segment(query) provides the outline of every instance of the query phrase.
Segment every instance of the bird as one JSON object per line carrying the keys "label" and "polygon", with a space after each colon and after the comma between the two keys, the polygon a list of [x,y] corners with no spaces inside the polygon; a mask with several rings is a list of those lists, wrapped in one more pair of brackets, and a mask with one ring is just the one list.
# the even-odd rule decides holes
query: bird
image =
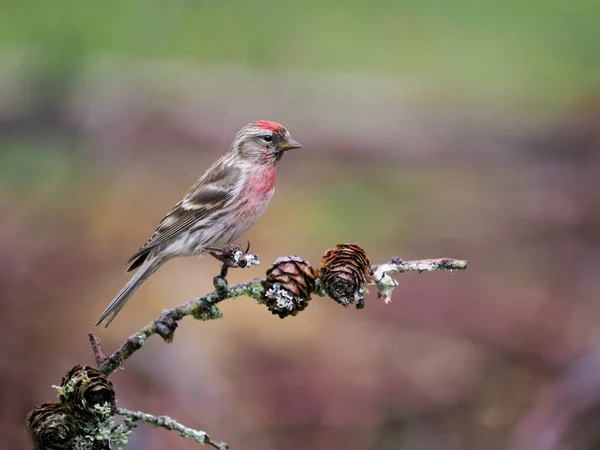
{"label": "bird", "polygon": [[290,150],[301,148],[301,144],[292,138],[288,130],[281,124],[268,120],[260,120],[249,123],[240,129],[227,150],[200,178],[185,195],[161,221],[146,243],[129,259],[127,272],[137,270],[96,321],[96,327],[106,320],[106,329],[139,287],[167,261],[175,257],[200,255],[208,249],[228,245],[253,226],[265,211],[274,193],[276,180],[276,169],[284,153]]}

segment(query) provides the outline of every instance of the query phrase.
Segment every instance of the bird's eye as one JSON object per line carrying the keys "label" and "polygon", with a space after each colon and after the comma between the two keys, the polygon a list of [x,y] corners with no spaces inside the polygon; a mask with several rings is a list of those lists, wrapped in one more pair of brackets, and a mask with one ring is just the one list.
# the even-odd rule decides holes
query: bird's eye
{"label": "bird's eye", "polygon": [[263,136],[264,141],[269,142],[271,142],[273,138],[273,136],[269,134]]}

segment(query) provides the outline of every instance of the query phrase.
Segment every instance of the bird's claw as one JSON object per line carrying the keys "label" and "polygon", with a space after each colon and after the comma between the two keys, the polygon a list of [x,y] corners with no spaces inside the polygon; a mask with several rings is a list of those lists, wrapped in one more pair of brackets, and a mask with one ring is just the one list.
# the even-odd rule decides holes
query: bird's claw
{"label": "bird's claw", "polygon": [[225,247],[209,247],[206,249],[210,255],[222,263],[221,272],[213,279],[213,283],[219,295],[225,295],[227,290],[227,273],[229,268],[243,268],[259,264],[260,262],[257,254],[247,253],[251,246],[249,241],[245,251],[239,244],[231,244]]}
{"label": "bird's claw", "polygon": [[212,247],[206,248],[209,254],[221,262],[228,268],[243,268],[258,264],[260,263],[258,255],[253,253],[248,253],[250,246],[249,240],[247,247],[244,251],[240,244],[231,244],[225,247]]}

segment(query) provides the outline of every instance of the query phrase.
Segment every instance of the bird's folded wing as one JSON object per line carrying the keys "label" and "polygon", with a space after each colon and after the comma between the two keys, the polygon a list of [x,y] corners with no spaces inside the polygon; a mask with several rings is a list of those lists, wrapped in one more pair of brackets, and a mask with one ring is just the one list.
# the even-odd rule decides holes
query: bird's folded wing
{"label": "bird's folded wing", "polygon": [[[220,167],[215,165],[194,185],[186,195],[163,219],[159,224],[156,230],[146,243],[127,262],[133,262],[128,271],[141,265],[151,250],[168,241],[199,222],[210,217],[216,212],[220,210],[235,196],[240,180],[240,170],[229,166]],[[138,260],[143,257],[141,261]]]}

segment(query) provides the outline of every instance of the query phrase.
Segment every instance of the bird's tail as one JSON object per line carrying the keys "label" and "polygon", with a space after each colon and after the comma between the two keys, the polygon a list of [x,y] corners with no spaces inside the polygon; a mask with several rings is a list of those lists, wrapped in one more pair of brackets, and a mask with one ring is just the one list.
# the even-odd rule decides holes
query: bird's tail
{"label": "bird's tail", "polygon": [[149,277],[165,262],[165,258],[148,258],[116,296],[97,320],[96,325],[97,326],[107,319],[105,326],[106,329],[109,325],[131,297],[144,282]]}

